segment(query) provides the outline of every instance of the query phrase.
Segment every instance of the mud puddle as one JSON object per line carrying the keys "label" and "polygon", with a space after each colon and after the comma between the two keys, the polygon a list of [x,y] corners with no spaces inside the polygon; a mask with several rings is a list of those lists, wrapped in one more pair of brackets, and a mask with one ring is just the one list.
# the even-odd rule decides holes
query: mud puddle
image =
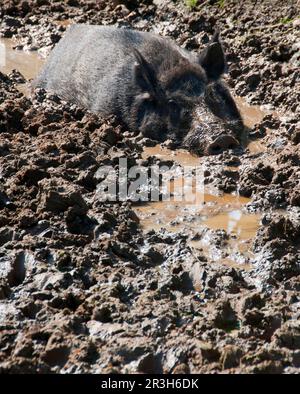
{"label": "mud puddle", "polygon": [[25,78],[28,79],[34,78],[38,73],[45,61],[46,60],[40,57],[36,51],[28,52],[21,50],[13,49],[16,44],[16,42],[11,39],[0,38],[0,69],[2,73],[8,74],[14,69],[15,69],[22,73]]}
{"label": "mud puddle", "polygon": [[[26,52],[22,50],[18,50],[13,48],[17,45],[16,42],[11,39],[0,38],[0,71],[5,74],[10,74],[14,69],[17,70],[28,80],[35,78],[41,69],[45,61],[36,51]],[[28,96],[30,92],[30,86],[29,82],[24,84],[18,84],[17,87],[24,95]]]}
{"label": "mud puddle", "polygon": [[[182,204],[178,205],[167,202],[156,202],[140,207],[134,209],[139,217],[143,229],[147,231],[153,229],[158,231],[164,228],[168,231],[183,233],[188,235],[189,245],[195,250],[200,252],[211,260],[221,262],[233,266],[237,266],[248,269],[250,261],[253,256],[251,251],[252,241],[256,234],[260,221],[260,214],[249,214],[245,212],[244,205],[247,201],[237,196],[216,196],[205,194],[204,199],[204,204],[192,209]],[[227,238],[226,234],[220,230],[225,230],[229,236],[225,241],[222,247],[215,246],[214,233],[218,234],[221,240]]]}
{"label": "mud puddle", "polygon": [[[193,188],[196,204],[186,201],[164,201],[150,202],[134,208],[140,219],[141,226],[145,231],[166,229],[171,232],[179,232],[188,235],[189,244],[195,251],[199,251],[211,260],[225,263],[231,266],[239,266],[243,268],[249,268],[249,262],[253,256],[251,252],[252,240],[255,236],[260,222],[260,214],[251,214],[246,211],[245,206],[251,199],[232,194],[216,195],[209,187],[205,187],[200,190]],[[172,160],[180,165],[196,167],[202,164],[204,159],[192,155],[188,152],[183,150],[172,151],[159,146],[144,148],[143,157],[155,156],[162,160]],[[216,247],[213,238],[217,232],[218,237],[223,238],[222,247]],[[178,186],[176,178],[170,184],[170,189],[174,192]],[[227,235],[223,232],[217,230],[225,230]]]}
{"label": "mud puddle", "polygon": [[[255,125],[260,123],[264,117],[272,112],[267,110],[259,105],[249,105],[244,98],[238,96],[234,96],[234,98],[241,114],[245,125],[247,128],[252,129]],[[266,147],[258,140],[249,141],[247,148],[251,153],[258,153],[266,151]]]}
{"label": "mud puddle", "polygon": [[61,20],[55,20],[54,23],[59,26],[67,27],[71,25],[73,22],[69,19],[65,19]]}

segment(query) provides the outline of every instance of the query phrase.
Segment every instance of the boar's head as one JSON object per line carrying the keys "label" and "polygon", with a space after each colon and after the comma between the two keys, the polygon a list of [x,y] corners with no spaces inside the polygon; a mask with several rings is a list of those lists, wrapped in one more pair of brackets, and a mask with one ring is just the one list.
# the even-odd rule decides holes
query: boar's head
{"label": "boar's head", "polygon": [[180,146],[185,147],[198,154],[217,154],[227,149],[232,149],[238,147],[243,139],[244,129],[241,117],[234,101],[221,77],[226,68],[226,59],[217,33],[212,40],[200,55],[192,59],[182,54],[175,59],[170,59],[170,53],[166,53],[166,61],[161,63],[159,67],[155,66],[145,60],[141,53],[135,50],[136,61],[134,66],[135,80],[140,89],[139,93],[132,102],[130,118],[132,127],[138,129],[146,136],[162,142],[168,138],[178,141]]}

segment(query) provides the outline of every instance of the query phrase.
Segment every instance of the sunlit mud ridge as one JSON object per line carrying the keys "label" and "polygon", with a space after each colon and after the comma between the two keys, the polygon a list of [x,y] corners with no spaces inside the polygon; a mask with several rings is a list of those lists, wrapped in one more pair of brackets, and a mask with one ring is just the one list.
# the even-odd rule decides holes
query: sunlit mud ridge
{"label": "sunlit mud ridge", "polygon": [[[103,2],[46,2],[38,8],[33,1],[17,3],[5,0],[0,5],[0,200],[0,373],[157,373],[298,373],[300,344],[299,306],[300,270],[300,211],[299,46],[299,8],[296,2],[263,1],[257,3],[225,1],[189,8],[181,1]],[[163,144],[129,131],[114,118],[102,119],[39,89],[33,92],[29,80],[35,77],[49,52],[72,23],[110,24],[158,33],[170,37],[183,47],[198,52],[206,45],[216,27],[221,31],[229,67],[226,77],[249,132],[245,150],[229,150],[214,156],[197,157],[181,149],[174,150],[169,140]],[[101,202],[95,197],[100,180],[96,174],[101,166],[110,166],[117,172],[121,158],[127,158],[128,166],[168,165],[204,166],[204,184],[199,205],[165,201],[140,203],[131,201]],[[172,193],[177,181],[171,184]]]}

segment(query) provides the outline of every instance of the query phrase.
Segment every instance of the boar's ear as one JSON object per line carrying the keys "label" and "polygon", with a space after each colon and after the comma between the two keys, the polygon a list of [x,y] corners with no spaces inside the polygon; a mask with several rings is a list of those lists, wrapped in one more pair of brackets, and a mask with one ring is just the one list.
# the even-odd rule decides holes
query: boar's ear
{"label": "boar's ear", "polygon": [[199,61],[201,65],[204,69],[208,78],[211,79],[217,79],[225,72],[226,68],[226,61],[225,56],[222,45],[219,40],[219,32],[215,32],[215,33],[211,41],[208,45],[199,56]]}
{"label": "boar's ear", "polygon": [[136,58],[136,61],[134,65],[134,77],[136,82],[140,88],[144,91],[154,94],[157,83],[155,75],[151,67],[144,58],[138,50],[134,49],[134,54]]}

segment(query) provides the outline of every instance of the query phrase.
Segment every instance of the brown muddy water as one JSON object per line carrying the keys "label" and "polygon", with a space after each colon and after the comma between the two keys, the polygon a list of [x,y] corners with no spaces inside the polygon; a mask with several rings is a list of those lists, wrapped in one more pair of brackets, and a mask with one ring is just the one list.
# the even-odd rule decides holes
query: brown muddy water
{"label": "brown muddy water", "polygon": [[[245,269],[249,268],[249,262],[253,256],[251,252],[252,241],[256,234],[260,221],[260,214],[251,214],[246,211],[245,206],[251,199],[232,194],[214,195],[214,190],[204,187],[198,191],[194,186],[192,191],[195,195],[196,204],[185,201],[162,201],[145,203],[134,208],[140,219],[141,226],[145,230],[159,230],[163,228],[168,231],[186,233],[189,237],[189,244],[192,248],[201,252],[211,260],[221,262],[233,266],[238,266]],[[193,156],[189,152],[182,150],[171,151],[158,145],[154,147],[145,148],[143,154],[144,159],[150,156],[154,156],[163,160],[172,160],[182,166],[190,166],[194,167],[201,166],[205,159]],[[231,236],[222,250],[215,248],[212,242],[210,232],[205,233],[205,229],[218,230],[224,230]],[[182,182],[176,182],[176,178],[170,182],[169,188],[173,193],[177,186],[182,187]]]}
{"label": "brown muddy water", "polygon": [[[38,73],[44,64],[45,60],[35,52],[27,52],[20,50],[16,50],[12,48],[16,45],[16,42],[11,39],[0,38],[0,71],[8,75],[12,70],[16,69],[28,80],[34,78]],[[26,95],[29,94],[29,84],[20,84],[17,86],[20,91]]]}
{"label": "brown muddy water", "polygon": [[[191,204],[184,201],[180,202],[168,201],[151,202],[134,207],[140,219],[141,225],[144,230],[159,230],[163,228],[172,232],[186,232],[189,236],[189,244],[195,251],[199,250],[212,260],[235,266],[247,268],[251,259],[251,244],[259,225],[260,215],[247,213],[244,206],[251,200],[240,196],[228,194],[220,195],[215,195],[213,191],[203,188],[197,198],[198,204]],[[0,72],[8,74],[14,69],[19,70],[28,81],[38,74],[45,60],[36,52],[26,52],[13,49],[16,44],[12,39],[0,39]],[[198,158],[183,150],[172,151],[160,146],[144,148],[143,157],[155,156],[161,159],[173,160],[182,166],[201,166],[204,159]],[[247,127],[252,128],[255,124],[260,122],[267,113],[260,106],[250,106],[242,97],[235,97],[237,103]],[[209,233],[202,233],[207,228],[213,230],[224,230],[231,236],[221,251],[211,245]],[[259,142],[253,141],[248,146],[249,151],[255,153],[264,151],[264,146]],[[19,90],[28,96],[29,92],[29,84],[18,85]],[[176,187],[176,179],[171,186],[173,192]]]}

